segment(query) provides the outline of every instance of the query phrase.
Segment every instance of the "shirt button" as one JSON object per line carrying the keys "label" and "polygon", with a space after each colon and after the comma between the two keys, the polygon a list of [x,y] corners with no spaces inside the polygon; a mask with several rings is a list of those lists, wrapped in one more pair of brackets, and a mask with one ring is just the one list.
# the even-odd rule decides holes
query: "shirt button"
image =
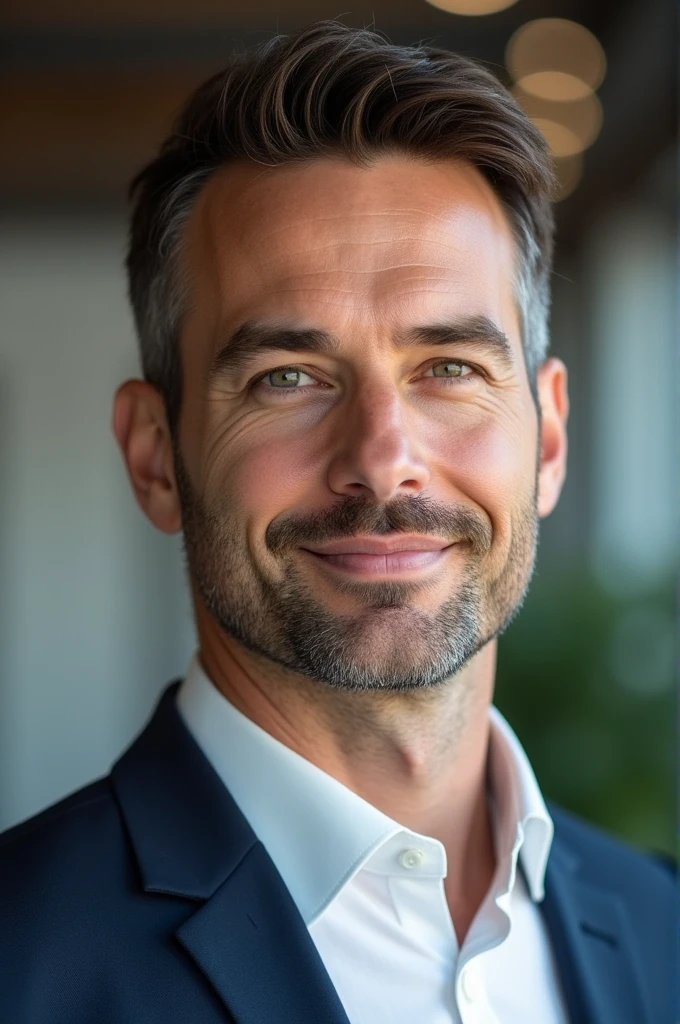
{"label": "shirt button", "polygon": [[424,858],[422,851],[414,849],[407,849],[402,852],[399,857],[399,862],[401,866],[407,869],[412,869],[418,867],[422,862]]}
{"label": "shirt button", "polygon": [[468,970],[463,970],[460,977],[461,979],[461,989],[464,999],[469,1003],[473,1002],[475,998],[479,995],[477,980],[472,972]]}

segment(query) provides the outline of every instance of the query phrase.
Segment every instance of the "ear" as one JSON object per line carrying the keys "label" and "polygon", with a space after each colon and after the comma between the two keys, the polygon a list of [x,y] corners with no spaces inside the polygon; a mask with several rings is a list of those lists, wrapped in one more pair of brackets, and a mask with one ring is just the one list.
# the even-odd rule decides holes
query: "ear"
{"label": "ear", "polygon": [[546,517],[554,510],[560,495],[566,474],[567,452],[568,447],[566,426],[569,413],[569,403],[567,383],[567,370],[565,364],[557,358],[550,358],[539,368],[537,376],[537,388],[542,417],[540,448],[538,511],[539,517]]}
{"label": "ear", "polygon": [[160,530],[167,533],[175,533],[182,529],[181,510],[174,472],[171,437],[167,422],[164,401],[157,389],[143,380],[129,380],[119,387],[114,398],[112,427],[123,456],[130,481],[138,503],[149,520]]}

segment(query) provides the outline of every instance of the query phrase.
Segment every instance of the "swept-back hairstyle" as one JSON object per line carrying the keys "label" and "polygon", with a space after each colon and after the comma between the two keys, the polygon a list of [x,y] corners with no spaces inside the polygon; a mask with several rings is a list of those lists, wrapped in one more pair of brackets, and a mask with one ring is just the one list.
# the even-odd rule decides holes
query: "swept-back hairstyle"
{"label": "swept-back hairstyle", "polygon": [[553,185],[552,168],[545,141],[496,76],[481,65],[457,53],[425,46],[398,47],[375,31],[354,29],[330,20],[230,57],[224,69],[207,80],[190,96],[158,154],[132,181],[129,194],[133,205],[126,266],[144,377],[158,388],[165,401],[171,431],[174,435],[180,417],[182,376],[179,337],[188,294],[180,265],[184,227],[199,192],[213,172],[233,160],[244,159],[271,166],[337,154],[363,166],[382,154],[399,152],[434,160],[452,158],[469,161],[486,177],[505,209],[517,242],[516,289],[526,364],[535,398],[535,372],[548,354],[549,283],[554,227],[550,198]]}

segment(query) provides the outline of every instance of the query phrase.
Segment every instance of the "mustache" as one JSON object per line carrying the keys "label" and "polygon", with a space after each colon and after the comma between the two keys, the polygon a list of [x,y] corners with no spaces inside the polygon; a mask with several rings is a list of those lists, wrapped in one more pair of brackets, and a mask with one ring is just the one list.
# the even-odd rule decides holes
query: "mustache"
{"label": "mustache", "polygon": [[464,542],[470,544],[473,554],[484,554],[491,547],[492,527],[488,518],[478,511],[459,504],[448,505],[425,496],[401,497],[379,506],[361,497],[346,496],[320,512],[313,514],[286,513],[271,522],[265,532],[265,543],[273,554],[280,554],[289,549],[307,544],[322,544],[359,535],[378,536],[395,533],[413,533],[441,538],[454,542]]}

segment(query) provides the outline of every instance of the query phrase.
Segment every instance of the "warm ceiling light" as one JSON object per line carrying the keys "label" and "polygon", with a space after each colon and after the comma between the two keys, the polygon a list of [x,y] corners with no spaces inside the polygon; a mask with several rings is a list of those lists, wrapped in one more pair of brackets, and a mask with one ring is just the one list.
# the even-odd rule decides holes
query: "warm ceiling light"
{"label": "warm ceiling light", "polygon": [[580,182],[583,175],[584,158],[581,152],[570,157],[555,160],[554,164],[557,186],[552,198],[554,203],[562,201],[572,194]]}
{"label": "warm ceiling light", "polygon": [[447,12],[462,15],[471,16],[491,14],[509,7],[514,4],[517,0],[427,0],[431,5]]}
{"label": "warm ceiling light", "polygon": [[543,98],[564,101],[583,98],[599,87],[605,77],[606,61],[604,51],[595,36],[583,26],[567,19],[547,18],[531,21],[522,26],[511,36],[506,49],[506,64],[515,81],[521,84],[524,91]]}
{"label": "warm ceiling light", "polygon": [[560,71],[538,71],[520,78],[517,84],[527,93],[532,94],[537,97],[557,101],[569,101],[581,99],[591,94],[593,90],[587,83],[571,74]]}
{"label": "warm ceiling light", "polygon": [[571,156],[589,147],[599,135],[603,120],[602,106],[597,96],[591,92],[582,99],[571,102],[556,102],[535,97],[516,87],[512,90],[515,99],[545,136],[554,157],[566,157]]}

